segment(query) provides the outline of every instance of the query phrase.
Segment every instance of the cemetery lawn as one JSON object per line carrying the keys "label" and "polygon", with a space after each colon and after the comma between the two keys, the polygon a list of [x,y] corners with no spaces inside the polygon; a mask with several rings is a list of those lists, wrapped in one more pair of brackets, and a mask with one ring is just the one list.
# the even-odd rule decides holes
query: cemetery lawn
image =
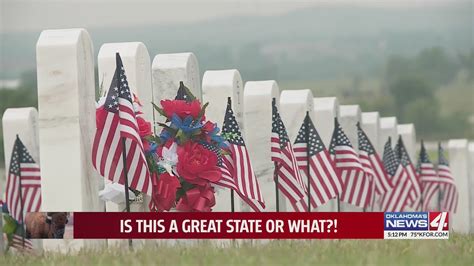
{"label": "cemetery lawn", "polygon": [[224,248],[216,248],[211,243],[204,241],[198,245],[169,247],[165,246],[150,246],[140,250],[132,251],[117,249],[111,249],[100,251],[82,251],[75,255],[46,254],[42,255],[8,255],[0,258],[0,265],[243,265],[247,266],[258,265],[325,265],[329,264],[374,265],[474,265],[474,234],[469,236],[451,235],[451,239],[447,240],[351,240],[273,241],[267,244],[259,245],[242,244],[234,243],[234,247],[230,244]]}

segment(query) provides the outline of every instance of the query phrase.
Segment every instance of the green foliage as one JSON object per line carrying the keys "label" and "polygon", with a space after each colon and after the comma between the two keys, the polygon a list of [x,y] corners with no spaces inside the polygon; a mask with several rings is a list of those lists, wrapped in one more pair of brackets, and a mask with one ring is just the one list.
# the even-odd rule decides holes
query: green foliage
{"label": "green foliage", "polygon": [[458,55],[459,61],[462,67],[468,70],[468,78],[470,81],[474,80],[474,48],[470,48],[472,49],[467,53],[464,53],[466,54],[461,53]]}
{"label": "green foliage", "polygon": [[423,49],[414,59],[415,69],[423,79],[435,85],[444,85],[452,81],[459,69],[458,63],[454,61],[455,59],[448,56],[444,49],[440,47],[432,47],[434,48]]}
{"label": "green foliage", "polygon": [[[38,108],[38,98],[36,86],[36,76],[30,71],[23,74],[20,84],[20,88],[14,90],[4,89],[0,89],[0,116],[4,117],[3,114],[7,108],[28,107],[33,107]],[[2,125],[0,122],[0,166],[4,165],[4,154],[3,131]]]}
{"label": "green foliage", "polygon": [[10,236],[11,235],[16,232],[18,225],[18,224],[15,219],[13,219],[10,215],[6,214],[3,214],[4,223],[3,228],[3,233],[4,233]]}
{"label": "green foliage", "polygon": [[460,64],[453,58],[447,55],[444,49],[440,47],[433,47],[431,48],[423,49],[414,57],[393,56],[389,58],[386,68],[386,80],[390,85],[398,80],[408,77],[416,76],[433,86],[432,89],[437,89],[440,85],[444,85],[452,81],[455,77],[460,68]]}
{"label": "green foliage", "polygon": [[166,114],[163,109],[154,103],[152,101],[152,104],[154,108],[161,116],[166,117]]}
{"label": "green foliage", "polygon": [[0,265],[66,265],[70,266],[79,265],[197,265],[246,265],[250,266],[265,265],[424,265],[471,265],[474,260],[474,238],[473,234],[463,235],[451,234],[449,240],[309,240],[274,240],[264,244],[259,240],[251,241],[240,241],[220,243],[202,240],[192,243],[196,245],[150,245],[130,251],[130,250],[110,247],[102,249],[90,250],[84,249],[75,254],[67,254],[46,252],[37,256],[26,255],[20,256],[8,255],[0,258]]}
{"label": "green foliage", "polygon": [[397,110],[397,114],[401,116],[400,118],[404,119],[404,113],[403,111],[407,105],[419,99],[422,99],[426,101],[432,101],[434,105],[433,88],[423,79],[418,77],[412,76],[404,76],[394,81],[389,87],[389,91],[393,96],[395,101],[395,105]]}
{"label": "green foliage", "polygon": [[209,104],[209,102],[206,102],[202,107],[196,119],[194,120],[197,121],[201,121],[205,113],[205,111]]}
{"label": "green foliage", "polygon": [[417,133],[421,136],[430,136],[434,135],[433,132],[437,132],[443,128],[443,126],[441,123],[439,112],[440,108],[438,103],[435,99],[431,98],[424,98],[420,97],[413,100],[404,105],[404,109],[400,110],[397,115],[402,122],[408,122],[416,124]]}
{"label": "green foliage", "polygon": [[[421,51],[415,56],[410,58],[398,56],[389,57],[386,68],[385,81],[387,90],[393,98],[394,105],[392,110],[402,123],[415,123],[419,136],[426,138],[439,138],[466,137],[471,136],[472,124],[469,123],[469,117],[472,113],[473,100],[472,89],[472,68],[473,52],[466,54],[459,54],[457,58],[449,56],[442,47],[433,47]],[[460,73],[467,72],[467,81],[460,82]],[[457,87],[465,87],[470,89],[464,90]],[[462,104],[455,104],[455,102],[462,102]],[[382,106],[382,110],[387,109]]]}

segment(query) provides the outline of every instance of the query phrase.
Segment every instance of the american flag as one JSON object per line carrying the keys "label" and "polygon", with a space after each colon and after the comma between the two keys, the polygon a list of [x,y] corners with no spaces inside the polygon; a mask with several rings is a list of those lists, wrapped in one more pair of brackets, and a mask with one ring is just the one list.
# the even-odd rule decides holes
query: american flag
{"label": "american flag", "polygon": [[41,188],[40,167],[35,162],[18,136],[17,137],[13,149],[10,164],[9,173],[6,186],[6,204],[9,212],[12,217],[21,224],[27,212],[39,212],[41,205]]}
{"label": "american flag", "polygon": [[13,234],[11,243],[10,244],[11,247],[17,250],[22,251],[31,251],[34,249],[32,241],[30,239],[24,238],[21,235]]}
{"label": "american flag", "polygon": [[421,190],[420,182],[415,167],[412,162],[404,145],[401,135],[395,148],[395,151],[403,167],[404,167],[408,177],[410,180],[411,184],[409,188],[410,190],[410,203],[409,201],[410,206],[416,210],[420,208],[421,198],[422,197]]}
{"label": "american flag", "polygon": [[[125,179],[122,154],[125,147],[126,154],[126,164],[129,187],[151,195],[152,188],[150,180],[150,176],[143,148],[143,144],[139,135],[135,112],[133,106],[132,96],[128,84],[120,55],[116,53],[116,70],[105,100],[105,104],[99,108],[97,117],[105,117],[102,122],[98,121],[97,129],[93,145],[92,159],[95,169],[104,177],[114,182],[125,184]],[[124,148],[122,139],[126,140]]]}
{"label": "american flag", "polygon": [[436,172],[433,164],[430,160],[422,140],[421,145],[421,149],[419,155],[417,170],[420,177],[423,198],[422,199],[422,211],[429,211],[430,206],[433,200],[435,201],[439,200],[437,198],[433,198],[439,191],[440,184],[438,176]]}
{"label": "american flag", "polygon": [[293,148],[297,161],[301,176],[309,181],[311,206],[315,208],[324,204],[338,195],[342,193],[342,181],[335,171],[333,162],[330,157],[329,153],[321,139],[308,113],[306,115],[303,123],[300,128]]}
{"label": "american flag", "polygon": [[300,175],[295,155],[285,127],[277,109],[275,97],[273,98],[272,105],[272,126],[271,149],[271,157],[273,162],[274,160],[276,167],[275,172],[278,179],[278,188],[290,201],[295,211],[307,211],[307,204],[305,200],[306,196],[306,187]]}
{"label": "american flag", "polygon": [[382,161],[376,151],[365,132],[364,132],[359,123],[357,123],[358,134],[359,156],[361,163],[363,168],[366,173],[373,181],[374,190],[371,192],[380,196],[392,189],[393,186],[388,176]]}
{"label": "american flag", "polygon": [[231,100],[229,96],[223,126],[222,135],[229,145],[229,153],[222,156],[222,163],[221,167],[222,174],[222,178],[217,184],[234,190],[253,210],[257,212],[262,211],[265,207],[264,200],[256,177],[254,173],[245,143],[231,106]]}
{"label": "american flag", "polygon": [[404,167],[403,167],[391,146],[391,138],[389,138],[386,143],[384,147],[383,162],[386,170],[388,174],[391,178],[391,182],[393,185],[393,189],[388,191],[382,196],[381,201],[381,205],[382,211],[389,212],[399,212],[404,211],[404,209],[410,199],[409,192],[411,188],[411,183],[406,172]]}
{"label": "american flag", "polygon": [[180,81],[180,83],[175,100],[184,100],[188,102],[193,100],[195,98],[190,91],[184,84],[183,81]]}
{"label": "american flag", "polygon": [[449,164],[444,154],[444,151],[440,143],[439,145],[438,153],[438,174],[439,180],[441,185],[440,190],[442,194],[441,199],[441,211],[447,211],[456,213],[457,209],[459,195],[452,175],[450,169]]}
{"label": "american flag", "polygon": [[370,202],[371,196],[371,180],[366,176],[363,168],[357,153],[353,148],[348,138],[345,134],[336,117],[335,119],[335,126],[332,137],[329,151],[333,158],[337,170],[340,174],[342,181],[342,194],[340,198],[341,201],[360,207],[367,207]]}

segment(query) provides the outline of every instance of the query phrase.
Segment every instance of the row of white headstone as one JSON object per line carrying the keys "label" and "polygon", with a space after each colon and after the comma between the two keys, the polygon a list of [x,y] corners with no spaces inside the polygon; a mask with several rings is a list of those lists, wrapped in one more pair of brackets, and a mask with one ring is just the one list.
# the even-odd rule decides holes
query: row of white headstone
{"label": "row of white headstone", "polygon": [[[109,86],[115,69],[115,53],[119,52],[122,58],[129,84],[144,106],[144,113],[149,121],[161,120],[152,108],[151,102],[159,103],[161,99],[174,98],[181,80],[198,98],[210,103],[206,115],[211,120],[222,126],[227,97],[232,97],[234,111],[243,132],[247,147],[264,196],[267,211],[275,211],[276,204],[273,177],[273,164],[270,159],[271,111],[271,98],[276,98],[279,103],[280,112],[291,140],[295,139],[305,114],[309,112],[324,143],[328,147],[334,125],[334,118],[337,117],[354,147],[358,146],[356,125],[359,121],[379,153],[383,153],[383,145],[390,136],[394,141],[401,134],[412,160],[416,160],[416,136],[413,124],[397,124],[397,117],[379,117],[379,112],[362,112],[358,105],[340,105],[336,97],[314,97],[310,90],[280,90],[276,81],[249,81],[244,84],[238,70],[210,70],[205,72],[201,82],[197,58],[191,53],[157,54],[152,63],[146,47],[142,42],[104,43],[98,53],[98,83],[103,93]],[[38,40],[36,49],[39,113],[33,108],[20,108],[8,109],[3,116],[5,152],[5,163],[7,170],[15,137],[17,133],[41,167],[42,185],[42,211],[121,211],[124,207],[111,203],[105,203],[99,200],[98,193],[104,186],[104,179],[97,174],[91,164],[91,150],[95,127],[95,104],[94,52],[91,38],[85,29],[44,30]],[[474,190],[474,142],[468,145],[468,140],[450,140],[448,146],[452,170],[460,194],[458,212],[452,216],[452,227],[455,231],[466,233],[474,231],[474,205],[471,191]],[[105,245],[105,240],[88,241],[78,240],[49,241],[42,243],[46,250],[65,250]],[[230,191],[225,189],[217,189],[215,211],[230,211]],[[336,203],[332,201],[314,211],[336,211]],[[133,211],[147,211],[146,202],[132,206]],[[282,196],[279,210],[290,211],[290,207]],[[355,207],[343,203],[342,211],[362,211]],[[250,210],[242,202],[237,200],[236,211]]]}

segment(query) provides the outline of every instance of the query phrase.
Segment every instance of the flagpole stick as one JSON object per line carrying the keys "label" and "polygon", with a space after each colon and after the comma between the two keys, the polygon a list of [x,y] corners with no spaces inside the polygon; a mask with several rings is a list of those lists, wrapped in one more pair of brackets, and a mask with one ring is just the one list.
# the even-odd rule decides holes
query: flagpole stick
{"label": "flagpole stick", "polygon": [[[373,183],[372,187],[372,191],[371,204],[371,212],[375,211],[374,210],[375,200],[375,186]],[[373,179],[372,182],[375,182]]]}
{"label": "flagpole stick", "polygon": [[234,195],[234,191],[235,190],[231,189],[231,212],[233,213],[235,212],[235,208]]}
{"label": "flagpole stick", "polygon": [[[340,212],[341,208],[340,203],[340,197],[339,193],[341,192],[338,192],[336,197],[337,201],[336,200],[337,208],[337,212]],[[334,118],[334,130],[336,130],[338,126],[338,120],[336,115]],[[334,153],[334,158],[333,163],[334,161],[334,166],[337,167],[336,164],[336,156]],[[330,147],[333,142],[334,138],[334,132],[330,143]],[[335,173],[340,174],[340,172],[338,171]]]}
{"label": "flagpole stick", "polygon": [[[442,212],[441,211],[441,203],[442,197],[441,190],[440,181],[439,179],[437,184],[438,190],[438,197],[437,201],[438,201],[437,203],[438,211]],[[439,171],[439,159],[441,144],[441,142],[438,142],[438,173]]]}
{"label": "flagpole stick", "polygon": [[[125,201],[126,209],[127,213],[130,213],[129,191],[128,177],[128,173],[126,157],[127,157],[126,152],[126,142],[124,137],[121,137],[122,143],[122,149],[123,167],[124,177],[125,197]],[[129,248],[132,249],[133,247],[132,239],[128,239]]]}
{"label": "flagpole stick", "polygon": [[[18,165],[19,169],[18,170],[19,184],[19,188],[20,208],[20,215],[22,223],[21,222],[22,228],[22,247],[24,250],[25,246],[25,236],[26,232],[25,227],[24,206],[23,201],[22,190],[21,164],[22,158],[22,154],[18,149],[18,145],[15,145],[16,152],[18,153],[18,160],[19,164]],[[19,136],[17,133],[16,138],[17,136],[17,141],[19,141]]]}
{"label": "flagpole stick", "polygon": [[419,211],[423,211],[423,201],[424,203],[423,197],[423,193],[421,188],[420,187],[421,192],[420,190],[420,202],[419,206],[420,205],[419,209],[421,210]]}
{"label": "flagpole stick", "polygon": [[420,208],[419,206],[420,211],[424,211],[423,208],[424,204],[423,206],[424,199],[423,194],[423,190],[421,186],[421,183],[420,186]]}
{"label": "flagpole stick", "polygon": [[340,204],[340,197],[338,193],[337,198],[337,212],[340,212],[341,211]]}
{"label": "flagpole stick", "polygon": [[275,186],[276,204],[276,212],[279,212],[280,208],[279,207],[279,187],[278,189],[279,183],[279,179],[277,171],[278,167],[278,166],[277,162],[274,162],[274,168],[275,166],[274,173]]}
{"label": "flagpole stick", "polygon": [[[371,205],[371,211],[373,211],[373,206],[374,192],[374,188],[373,181],[374,183],[373,177],[370,183],[371,197],[369,200],[369,203],[367,203]],[[363,212],[367,212],[369,208],[368,206],[364,206],[363,211]]]}
{"label": "flagpole stick", "polygon": [[438,188],[438,197],[437,202],[438,200],[437,205],[438,211],[442,212],[441,211],[441,205],[442,195],[441,188],[439,183],[439,181],[437,186]]}
{"label": "flagpole stick", "polygon": [[306,117],[304,122],[306,125],[305,129],[306,129],[305,135],[306,139],[306,143],[307,147],[306,146],[307,165],[306,169],[307,171],[307,175],[308,197],[308,203],[307,201],[308,207],[308,212],[311,212],[311,192],[310,173],[310,156],[309,151],[310,147],[309,140],[309,120],[308,122],[309,117],[309,113],[307,110],[306,115]]}

